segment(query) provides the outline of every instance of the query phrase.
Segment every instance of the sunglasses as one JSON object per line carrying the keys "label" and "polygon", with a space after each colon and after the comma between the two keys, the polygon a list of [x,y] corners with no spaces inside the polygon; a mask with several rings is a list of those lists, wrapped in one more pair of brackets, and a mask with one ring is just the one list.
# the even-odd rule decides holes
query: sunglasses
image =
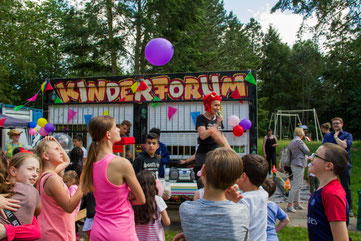
{"label": "sunglasses", "polygon": [[314,152],[311,156],[314,158],[312,159],[317,158],[318,158],[327,162],[332,162],[320,156],[315,153]]}

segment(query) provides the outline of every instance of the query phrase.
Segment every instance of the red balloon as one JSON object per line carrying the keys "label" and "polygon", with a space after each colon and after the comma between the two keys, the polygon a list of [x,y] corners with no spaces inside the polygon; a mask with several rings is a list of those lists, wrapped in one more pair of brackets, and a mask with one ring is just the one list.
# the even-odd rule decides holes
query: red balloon
{"label": "red balloon", "polygon": [[243,127],[239,125],[235,126],[233,129],[233,133],[234,135],[239,137],[243,135],[244,131]]}

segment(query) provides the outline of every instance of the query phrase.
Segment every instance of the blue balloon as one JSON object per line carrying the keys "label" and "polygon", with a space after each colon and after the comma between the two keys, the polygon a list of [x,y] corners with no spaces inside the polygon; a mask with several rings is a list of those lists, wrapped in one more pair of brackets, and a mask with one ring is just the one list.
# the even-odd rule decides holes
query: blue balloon
{"label": "blue balloon", "polygon": [[32,122],[29,122],[29,127],[31,128],[35,128],[37,125],[38,124],[34,121],[30,121]]}

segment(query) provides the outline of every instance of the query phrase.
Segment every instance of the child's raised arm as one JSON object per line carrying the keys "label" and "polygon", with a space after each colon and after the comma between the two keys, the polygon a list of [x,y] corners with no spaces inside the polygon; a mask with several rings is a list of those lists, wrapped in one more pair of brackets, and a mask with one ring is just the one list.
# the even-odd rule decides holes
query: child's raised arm
{"label": "child's raised arm", "polygon": [[61,178],[57,175],[52,175],[54,176],[49,177],[48,181],[45,184],[44,189],[47,195],[54,197],[57,203],[64,211],[68,213],[72,213],[75,209],[81,200],[83,194],[81,186],[80,186],[72,197],[69,197],[68,194],[64,188],[64,184]]}
{"label": "child's raised arm", "polygon": [[47,136],[43,139],[46,141],[53,141],[57,143],[58,144],[63,155],[63,163],[60,164],[56,167],[55,172],[58,174],[62,172],[65,168],[69,166],[70,162],[70,160],[67,154],[63,148],[57,140],[52,136]]}

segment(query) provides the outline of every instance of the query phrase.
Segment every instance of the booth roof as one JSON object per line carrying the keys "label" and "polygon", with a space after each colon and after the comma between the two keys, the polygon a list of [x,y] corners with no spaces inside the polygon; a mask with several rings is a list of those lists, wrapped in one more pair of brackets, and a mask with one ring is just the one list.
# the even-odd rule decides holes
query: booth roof
{"label": "booth roof", "polygon": [[24,121],[19,119],[2,114],[0,114],[0,120],[6,118],[6,120],[3,127],[6,128],[27,128],[29,123],[29,122]]}

